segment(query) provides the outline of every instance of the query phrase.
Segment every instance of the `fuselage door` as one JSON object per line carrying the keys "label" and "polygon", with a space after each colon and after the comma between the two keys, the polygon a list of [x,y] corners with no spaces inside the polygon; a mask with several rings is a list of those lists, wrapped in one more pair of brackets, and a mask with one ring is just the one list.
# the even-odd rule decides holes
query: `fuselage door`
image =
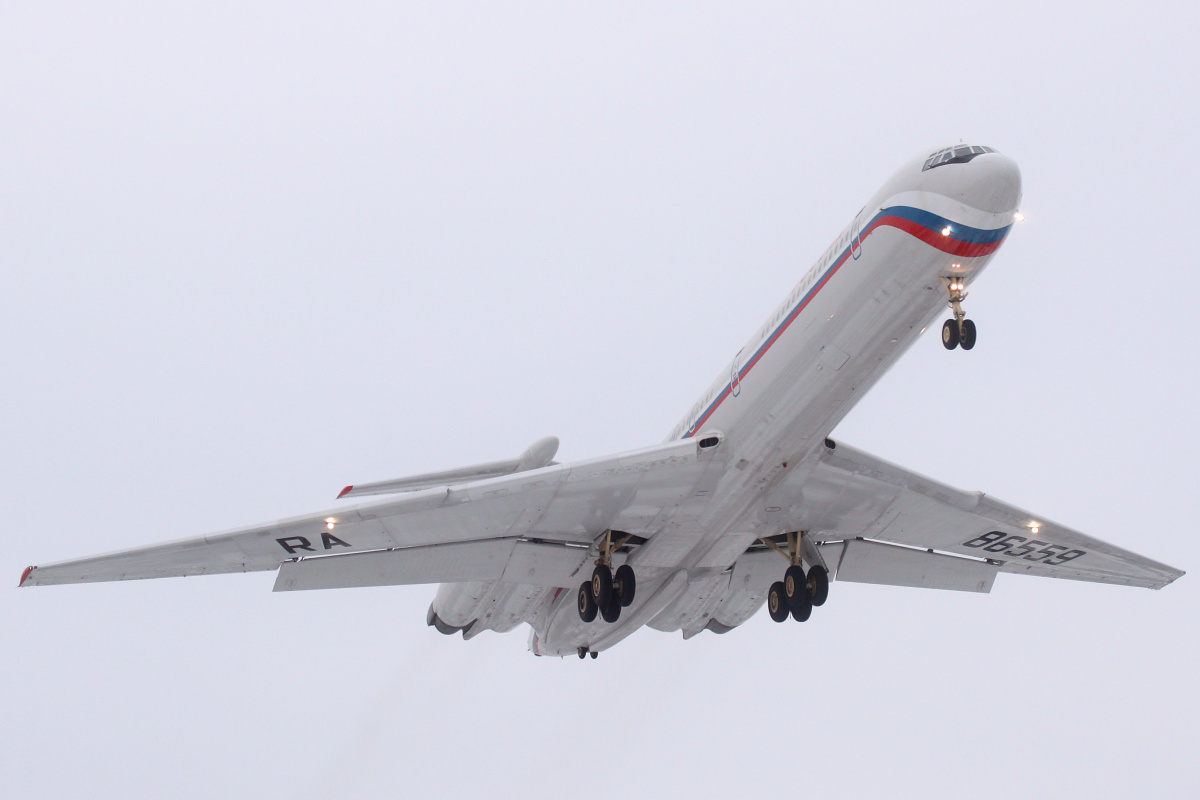
{"label": "fuselage door", "polygon": [[733,361],[731,370],[730,385],[731,393],[735,398],[739,395],[741,390],[740,381],[740,371],[742,364],[742,359],[743,350],[739,350]]}
{"label": "fuselage door", "polygon": [[860,258],[862,249],[861,241],[860,237],[861,233],[861,219],[865,206],[856,216],[852,224],[850,247],[851,257],[856,260]]}

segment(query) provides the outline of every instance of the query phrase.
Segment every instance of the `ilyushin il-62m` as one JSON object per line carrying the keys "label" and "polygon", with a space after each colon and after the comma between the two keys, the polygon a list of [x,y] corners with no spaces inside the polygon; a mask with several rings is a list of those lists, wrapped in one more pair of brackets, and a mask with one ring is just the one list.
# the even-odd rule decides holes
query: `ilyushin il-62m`
{"label": "ilyushin il-62m", "polygon": [[940,337],[947,350],[974,348],[977,325],[965,314],[966,289],[993,258],[1019,217],[1021,177],[1014,161],[989,147],[961,144],[922,154],[893,175],[847,226],[660,445],[578,463],[556,463],[557,438],[539,440],[517,459],[345,488],[336,509],[234,531],[26,569],[21,586],[276,570],[275,591],[440,583],[426,621],[442,633],[504,632],[528,623],[530,648],[536,655],[597,655],[644,626],[689,637],[706,630],[723,634],[749,619],[765,603],[774,621],[805,621],[828,600],[831,580],[988,593],[1000,572],[1160,589],[1184,573],[985,495],[946,486],[829,437],[836,424],[948,306]]}

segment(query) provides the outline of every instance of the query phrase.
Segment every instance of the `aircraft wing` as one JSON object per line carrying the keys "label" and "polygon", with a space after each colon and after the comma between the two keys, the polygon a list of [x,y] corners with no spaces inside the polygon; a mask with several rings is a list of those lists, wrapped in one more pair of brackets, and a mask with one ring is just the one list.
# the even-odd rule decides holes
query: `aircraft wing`
{"label": "aircraft wing", "polygon": [[725,469],[716,447],[702,448],[694,438],[576,464],[560,464],[462,484],[414,491],[387,500],[362,503],[242,529],[27,569],[20,583],[25,586],[270,570],[286,565],[275,588],[285,589],[503,579],[537,585],[575,585],[574,574],[599,536],[608,528],[647,537],[666,522],[685,498],[707,491]]}
{"label": "aircraft wing", "polygon": [[965,492],[912,472],[844,444],[829,440],[809,470],[777,489],[771,503],[786,508],[793,524],[820,544],[821,555],[840,580],[989,592],[997,571],[1160,589],[1183,575],[1182,571],[1084,534],[978,492]]}

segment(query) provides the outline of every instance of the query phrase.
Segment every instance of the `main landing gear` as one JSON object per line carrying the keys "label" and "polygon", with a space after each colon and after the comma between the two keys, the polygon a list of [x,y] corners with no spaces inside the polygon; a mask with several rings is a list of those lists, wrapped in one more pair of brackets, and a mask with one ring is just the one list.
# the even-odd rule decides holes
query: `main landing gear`
{"label": "main landing gear", "polygon": [[829,584],[828,573],[822,565],[815,564],[805,573],[802,561],[803,533],[787,533],[788,548],[786,552],[770,539],[761,539],[763,543],[789,560],[790,564],[785,573],[782,581],[775,582],[768,590],[767,605],[771,618],[776,622],[783,622],[790,616],[799,622],[808,621],[814,607],[823,605],[827,601]]}
{"label": "main landing gear", "polygon": [[965,350],[971,350],[976,344],[976,327],[973,321],[965,318],[965,313],[961,305],[962,301],[967,297],[964,280],[961,276],[954,276],[949,278],[943,278],[949,293],[949,303],[954,313],[954,318],[945,322],[942,329],[942,341],[945,349],[952,350],[960,346]]}
{"label": "main landing gear", "polygon": [[[624,564],[612,571],[612,555],[632,538],[626,534],[622,539],[614,541],[613,531],[607,531],[600,543],[600,552],[591,579],[580,586],[577,597],[577,608],[581,620],[586,623],[594,621],[598,613],[605,622],[614,623],[618,621],[622,609],[631,605],[636,594],[636,576],[631,566]],[[581,648],[581,658],[585,654]]]}

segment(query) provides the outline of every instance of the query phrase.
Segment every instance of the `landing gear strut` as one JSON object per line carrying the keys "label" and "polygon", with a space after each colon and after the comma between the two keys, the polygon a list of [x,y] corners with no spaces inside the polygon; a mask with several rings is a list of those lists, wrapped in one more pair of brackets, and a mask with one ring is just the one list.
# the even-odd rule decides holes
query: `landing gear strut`
{"label": "landing gear strut", "polygon": [[949,294],[949,302],[954,314],[954,319],[945,321],[942,331],[942,341],[945,348],[951,351],[960,345],[965,351],[972,349],[976,342],[976,327],[974,322],[966,318],[961,305],[966,296],[964,279],[960,276],[954,276],[947,278],[943,278]]}
{"label": "landing gear strut", "polygon": [[824,604],[828,596],[828,573],[822,565],[814,564],[806,573],[803,566],[804,533],[787,533],[787,551],[770,539],[763,538],[761,542],[790,561],[783,580],[775,583],[769,589],[767,599],[768,610],[772,619],[777,622],[782,622],[790,616],[801,622],[809,620],[813,608]]}
{"label": "landing gear strut", "polygon": [[620,565],[614,573],[612,566],[612,556],[633,537],[626,533],[619,539],[614,539],[614,531],[606,531],[600,543],[599,554],[590,580],[581,585],[578,595],[578,609],[581,620],[586,623],[592,622],[598,613],[605,622],[614,623],[620,618],[621,609],[632,605],[636,592],[636,578],[633,568],[627,564]]}

